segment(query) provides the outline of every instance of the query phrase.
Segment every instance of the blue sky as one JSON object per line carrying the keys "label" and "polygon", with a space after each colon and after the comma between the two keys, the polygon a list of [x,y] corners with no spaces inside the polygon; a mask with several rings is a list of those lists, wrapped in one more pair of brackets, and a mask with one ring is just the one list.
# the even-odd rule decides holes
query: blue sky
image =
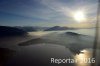
{"label": "blue sky", "polygon": [[0,0],[0,25],[15,26],[56,26],[54,25],[66,26],[71,25],[72,27],[75,23],[76,26],[77,22],[76,23],[72,16],[70,13],[74,12],[78,10],[84,10],[86,13],[87,17],[91,23],[94,22],[95,22],[96,15],[97,11],[98,0]]}

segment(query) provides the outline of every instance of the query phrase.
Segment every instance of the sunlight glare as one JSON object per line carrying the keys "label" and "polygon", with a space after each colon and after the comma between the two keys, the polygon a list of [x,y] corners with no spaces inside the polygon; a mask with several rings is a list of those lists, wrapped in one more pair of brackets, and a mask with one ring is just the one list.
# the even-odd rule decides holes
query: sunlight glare
{"label": "sunlight glare", "polygon": [[82,11],[78,11],[76,12],[75,12],[73,16],[76,21],[79,22],[84,22],[86,18],[84,12]]}

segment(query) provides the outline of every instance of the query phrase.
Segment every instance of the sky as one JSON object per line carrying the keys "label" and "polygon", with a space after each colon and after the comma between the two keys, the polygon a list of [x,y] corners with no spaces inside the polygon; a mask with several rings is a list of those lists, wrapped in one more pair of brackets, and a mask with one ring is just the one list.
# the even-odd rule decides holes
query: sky
{"label": "sky", "polygon": [[[86,27],[87,25],[90,26],[96,22],[97,11],[98,5],[98,0],[0,0],[0,25],[7,26],[68,26],[75,27],[80,25]],[[85,14],[87,19],[89,19],[85,22],[81,23],[79,23],[73,19],[73,17],[72,13],[74,13],[79,10],[82,11],[84,11]]]}

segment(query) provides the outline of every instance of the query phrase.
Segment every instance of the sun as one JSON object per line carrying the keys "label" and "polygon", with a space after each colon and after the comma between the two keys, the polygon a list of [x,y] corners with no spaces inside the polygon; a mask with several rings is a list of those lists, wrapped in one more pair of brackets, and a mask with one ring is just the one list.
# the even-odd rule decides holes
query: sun
{"label": "sun", "polygon": [[76,12],[75,12],[73,16],[76,21],[79,22],[84,22],[86,19],[85,15],[83,11],[78,11]]}

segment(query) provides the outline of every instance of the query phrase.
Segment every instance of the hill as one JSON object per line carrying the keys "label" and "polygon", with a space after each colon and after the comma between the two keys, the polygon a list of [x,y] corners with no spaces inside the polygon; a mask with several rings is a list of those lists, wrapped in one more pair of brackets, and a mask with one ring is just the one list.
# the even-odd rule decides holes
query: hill
{"label": "hill", "polygon": [[21,29],[16,28],[14,27],[4,26],[0,26],[0,36],[12,36],[19,35],[23,35],[27,33],[27,32]]}
{"label": "hill", "polygon": [[54,26],[54,27],[49,28],[44,31],[53,31],[64,30],[72,29],[74,28],[62,27],[58,26]]}

